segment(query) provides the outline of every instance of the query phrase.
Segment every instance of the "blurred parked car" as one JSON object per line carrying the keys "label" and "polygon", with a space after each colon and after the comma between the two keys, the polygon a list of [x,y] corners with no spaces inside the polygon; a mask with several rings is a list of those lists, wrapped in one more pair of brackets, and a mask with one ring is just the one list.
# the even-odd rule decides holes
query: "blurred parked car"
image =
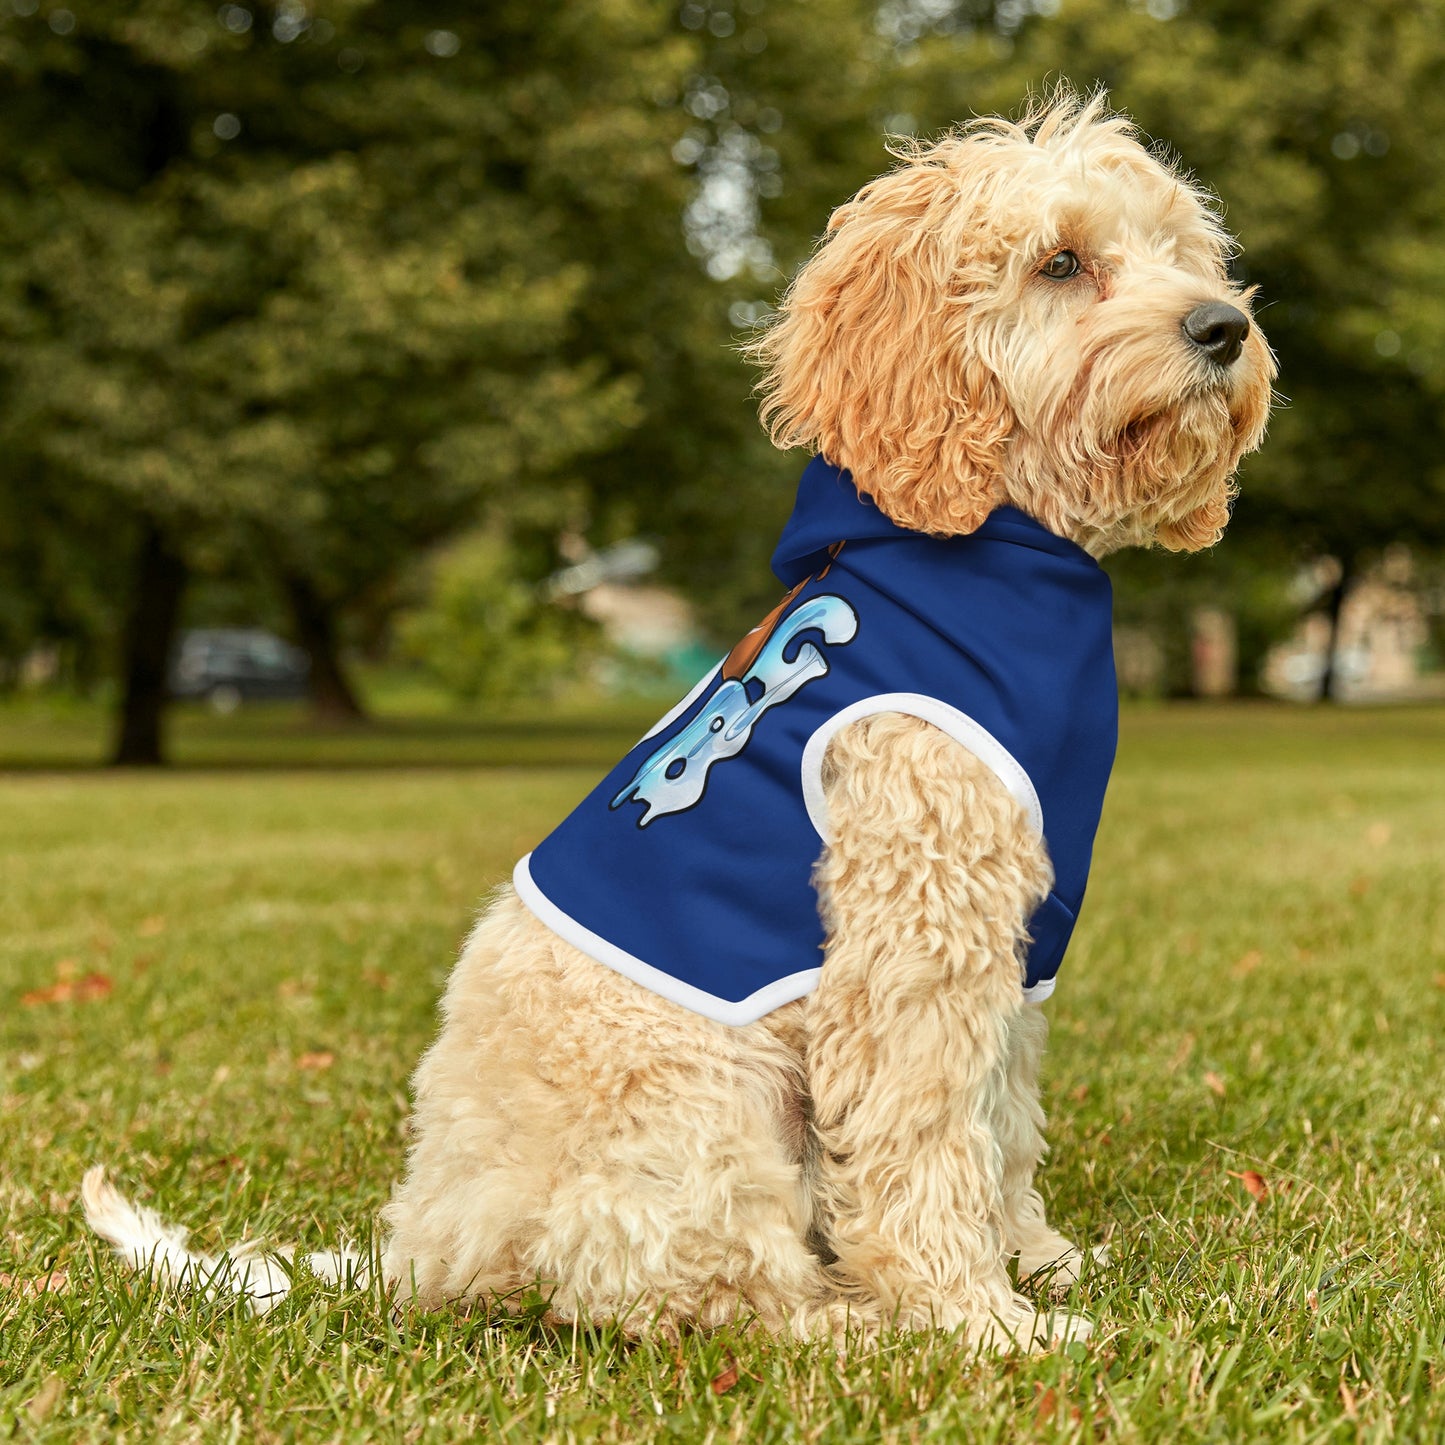
{"label": "blurred parked car", "polygon": [[179,699],[205,699],[218,712],[231,713],[245,701],[301,698],[306,696],[310,666],[307,653],[262,629],[199,629],[184,633],[170,669],[169,685],[172,696]]}

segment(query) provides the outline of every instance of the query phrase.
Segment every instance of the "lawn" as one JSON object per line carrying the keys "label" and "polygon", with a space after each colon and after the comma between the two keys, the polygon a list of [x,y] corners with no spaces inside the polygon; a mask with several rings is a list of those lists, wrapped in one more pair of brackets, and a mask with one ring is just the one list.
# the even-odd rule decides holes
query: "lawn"
{"label": "lawn", "polygon": [[671,1350],[458,1312],[394,1317],[371,1292],[335,1292],[307,1279],[264,1321],[228,1305],[167,1296],[128,1276],[85,1238],[75,1206],[82,1169],[106,1160],[132,1194],[193,1228],[204,1248],[249,1232],[320,1248],[344,1233],[363,1239],[403,1160],[407,1072],[432,1032],[434,1000],[480,898],[640,731],[638,710],[481,724],[432,719],[338,739],[306,733],[288,713],[184,721],[176,755],[189,766],[161,776],[111,775],[77,766],[99,751],[93,720],[0,715],[0,758],[30,767],[0,777],[0,1437],[45,1440],[908,1440],[1324,1441],[1445,1439],[1445,1089],[1445,712],[1233,708],[1129,711],[1088,902],[1056,999],[1046,1089],[1054,1151],[1043,1186],[1062,1229],[1113,1249],[1075,1301],[1099,1322],[1094,1342],[1046,1357],[978,1361],[950,1337],[901,1337],[842,1363],[829,1351],[723,1335]]}

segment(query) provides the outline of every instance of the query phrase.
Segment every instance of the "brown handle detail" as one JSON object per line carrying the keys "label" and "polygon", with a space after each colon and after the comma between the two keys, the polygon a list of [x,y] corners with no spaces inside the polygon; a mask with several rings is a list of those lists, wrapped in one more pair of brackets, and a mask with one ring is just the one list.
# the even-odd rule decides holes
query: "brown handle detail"
{"label": "brown handle detail", "polygon": [[818,574],[804,579],[794,586],[768,614],[735,645],[723,662],[721,675],[724,680],[741,680],[758,656],[791,603],[810,582],[823,579],[831,569],[832,562],[842,550],[844,543],[839,541],[828,548],[829,562]]}

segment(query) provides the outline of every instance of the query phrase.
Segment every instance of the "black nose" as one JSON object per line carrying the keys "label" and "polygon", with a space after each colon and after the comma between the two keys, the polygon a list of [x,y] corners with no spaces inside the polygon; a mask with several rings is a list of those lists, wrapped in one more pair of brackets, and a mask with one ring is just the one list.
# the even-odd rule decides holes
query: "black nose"
{"label": "black nose", "polygon": [[1211,302],[1198,306],[1184,318],[1182,325],[1186,336],[1217,365],[1226,366],[1232,364],[1241,354],[1243,343],[1250,330],[1250,320],[1239,310],[1225,303]]}

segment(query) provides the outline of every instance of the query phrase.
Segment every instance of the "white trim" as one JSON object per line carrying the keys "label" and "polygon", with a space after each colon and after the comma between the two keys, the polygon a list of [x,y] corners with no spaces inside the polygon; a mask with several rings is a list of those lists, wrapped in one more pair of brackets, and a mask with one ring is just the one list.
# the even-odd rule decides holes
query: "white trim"
{"label": "white trim", "polygon": [[1028,1003],[1040,1004],[1050,997],[1054,991],[1056,983],[1056,978],[1048,978],[1030,987],[1023,988],[1023,997]]}
{"label": "white trim", "polygon": [[1042,836],[1044,830],[1042,810],[1037,794],[1025,769],[993,735],[966,714],[934,697],[913,693],[887,693],[865,698],[839,711],[814,731],[804,748],[801,769],[802,792],[807,813],[818,835],[826,842],[830,840],[822,775],[822,767],[828,744],[841,728],[862,718],[885,712],[901,712],[932,724],[961,744],[992,769],[1015,800],[1023,807],[1033,828]]}
{"label": "white trim", "polygon": [[519,898],[535,916],[561,938],[604,965],[676,1004],[723,1024],[737,1026],[750,1024],[785,1004],[809,994],[817,987],[822,967],[801,971],[777,980],[738,1002],[722,999],[659,970],[589,930],[555,905],[539,888],[529,870],[530,852],[519,860],[513,873],[513,885]]}
{"label": "white trim", "polygon": [[719,658],[689,692],[655,724],[638,742],[643,742],[655,737],[686,712],[702,695],[707,688],[715,679],[720,668],[727,656]]}

